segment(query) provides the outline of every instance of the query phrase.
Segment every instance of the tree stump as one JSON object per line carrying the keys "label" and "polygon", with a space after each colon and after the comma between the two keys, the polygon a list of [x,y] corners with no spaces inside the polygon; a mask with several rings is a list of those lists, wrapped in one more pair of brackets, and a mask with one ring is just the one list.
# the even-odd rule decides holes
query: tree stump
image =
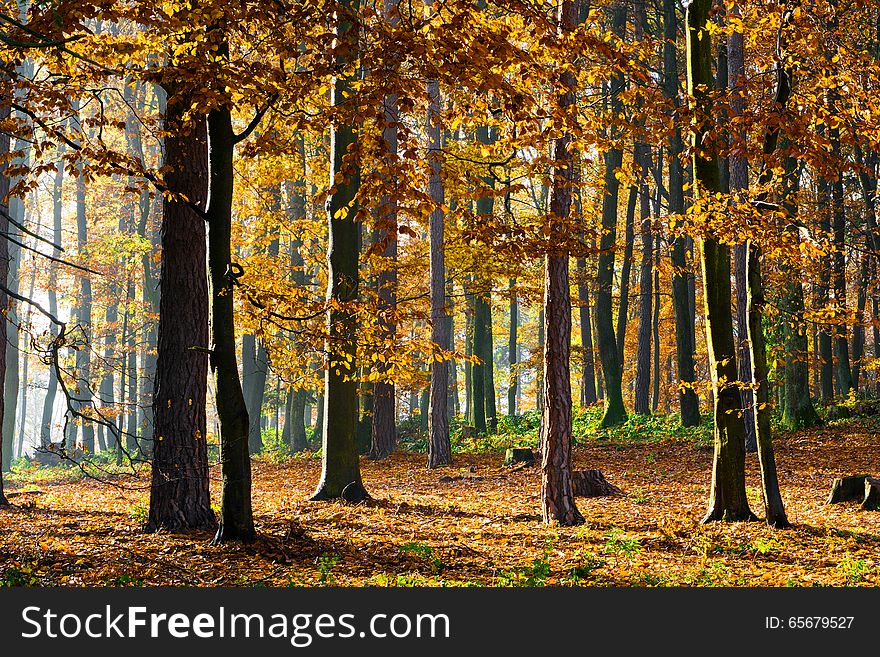
{"label": "tree stump", "polygon": [[873,511],[880,511],[880,479],[871,477],[867,477],[864,482],[864,498],[860,507],[862,510]]}
{"label": "tree stump", "polygon": [[863,498],[865,490],[865,482],[868,477],[866,474],[859,475],[847,476],[834,479],[829,497],[826,504],[831,504],[860,499]]}
{"label": "tree stump", "polygon": [[621,491],[606,480],[600,470],[590,469],[592,470],[572,471],[572,482],[574,495],[577,497],[598,497],[620,495]]}
{"label": "tree stump", "polygon": [[461,434],[462,440],[470,440],[476,437],[476,431],[475,427],[466,425],[462,427]]}
{"label": "tree stump", "polygon": [[523,463],[529,466],[535,465],[535,456],[531,448],[507,448],[503,466],[511,466],[518,463]]}

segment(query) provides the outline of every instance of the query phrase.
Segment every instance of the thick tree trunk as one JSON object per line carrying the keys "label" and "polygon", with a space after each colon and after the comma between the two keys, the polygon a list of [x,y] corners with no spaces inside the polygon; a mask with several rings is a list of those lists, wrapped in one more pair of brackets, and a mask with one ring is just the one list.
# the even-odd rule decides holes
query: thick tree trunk
{"label": "thick tree trunk", "polygon": [[[571,308],[569,273],[569,254],[566,249],[556,252],[548,252],[545,258],[544,321],[546,339],[544,350],[544,405],[541,435],[542,471],[541,497],[543,522],[569,526],[581,524],[585,521],[575,505],[571,471],[572,421],[572,400],[570,382]],[[571,186],[573,170],[570,134],[565,133],[553,142],[553,157],[554,163],[550,203],[550,244],[554,243],[553,236],[557,235],[562,243],[569,228],[571,201]],[[566,33],[574,29],[578,14],[578,3],[574,0],[562,0],[559,18],[561,32]],[[567,90],[559,99],[563,111],[574,105],[576,80],[573,72],[565,71],[560,77]]]}
{"label": "thick tree trunk", "polygon": [[427,134],[430,170],[428,184],[429,193],[435,206],[429,217],[431,333],[431,339],[435,349],[430,366],[430,395],[428,431],[428,468],[452,464],[452,457],[447,408],[448,402],[448,366],[441,352],[449,350],[449,338],[446,303],[446,280],[444,230],[445,214],[443,207],[445,203],[444,189],[441,174],[441,129],[440,120],[441,100],[438,80],[428,80],[429,103],[427,121]]}
{"label": "thick tree trunk", "polygon": [[[325,372],[322,449],[322,474],[312,500],[343,499],[349,501],[361,501],[368,497],[361,478],[356,440],[358,403],[357,396],[357,317],[351,306],[358,298],[359,276],[358,264],[360,224],[357,219],[358,205],[356,199],[360,181],[359,164],[348,152],[357,145],[358,132],[352,116],[332,126],[331,135],[330,179],[339,181],[327,201],[327,218],[329,231],[327,301],[331,304],[327,314],[328,339],[325,346],[327,360]],[[358,53],[357,15],[360,5],[359,0],[345,0],[338,6],[334,27],[339,45],[334,56],[340,71],[350,66]],[[336,107],[349,103],[354,91],[355,78],[349,73],[336,78],[332,90],[331,104]]]}
{"label": "thick tree trunk", "polygon": [[[708,511],[703,522],[715,520],[734,521],[756,519],[749,507],[745,489],[745,430],[739,415],[742,409],[738,386],[730,384],[737,380],[736,352],[731,311],[730,249],[711,235],[704,235],[699,244],[704,285],[704,304],[710,369],[713,387],[715,449],[711,492]],[[688,91],[695,99],[696,132],[693,139],[699,150],[704,142],[712,112],[710,91],[712,87],[712,50],[707,21],[712,0],[694,0],[687,6],[686,23],[688,61]],[[693,172],[696,196],[717,193],[720,189],[717,154],[698,150],[693,157]]]}
{"label": "thick tree trunk", "polygon": [[[688,290],[687,239],[677,235],[673,240],[671,252],[672,276],[671,283],[675,325],[677,370],[680,411],[682,426],[697,426],[700,422],[699,400],[694,389],[695,376],[693,335],[695,320]],[[677,1],[673,0],[663,0],[664,22],[664,80],[663,89],[664,95],[673,106],[673,111],[677,114],[679,105],[678,92],[679,83],[676,44],[678,39]],[[684,173],[680,161],[683,145],[680,129],[676,127],[669,142],[669,214],[683,215],[685,210],[684,189]],[[711,86],[711,80],[706,83]]]}
{"label": "thick tree trunk", "polygon": [[161,229],[161,292],[155,387],[153,398],[154,417],[152,479],[147,530],[181,530],[212,527],[217,523],[210,502],[208,472],[206,409],[208,354],[208,295],[206,269],[205,221],[187,203],[203,207],[207,197],[208,162],[206,123],[197,117],[194,125],[184,129],[183,118],[191,108],[191,99],[170,92],[165,123],[168,131],[165,141],[165,165],[170,167],[164,181],[170,191],[188,199],[163,197],[163,213]]}

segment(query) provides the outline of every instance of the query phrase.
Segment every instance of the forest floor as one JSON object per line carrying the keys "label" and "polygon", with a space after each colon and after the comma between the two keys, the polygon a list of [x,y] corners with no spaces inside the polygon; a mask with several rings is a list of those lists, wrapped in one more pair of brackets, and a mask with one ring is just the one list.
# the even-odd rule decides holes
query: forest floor
{"label": "forest floor", "polygon": [[[31,471],[11,475],[6,483],[13,507],[0,511],[0,585],[67,586],[469,586],[819,586],[880,585],[880,513],[860,511],[856,502],[825,505],[833,477],[845,474],[880,474],[880,421],[866,418],[778,437],[775,442],[781,487],[792,529],[777,532],[761,522],[699,524],[708,503],[712,450],[691,440],[668,438],[656,441],[594,441],[573,451],[577,469],[598,468],[624,495],[576,500],[587,524],[571,529],[540,523],[540,468],[505,469],[500,453],[457,454],[455,468],[425,470],[425,454],[398,454],[385,463],[362,460],[363,479],[374,500],[358,505],[306,502],[320,475],[320,459],[256,457],[253,468],[254,511],[260,538],[255,544],[209,547],[211,533],[142,534],[148,501],[149,472],[115,481],[116,485]],[[747,491],[753,511],[763,516],[757,458],[750,454],[747,461]],[[219,468],[211,467],[212,497],[219,500]]]}

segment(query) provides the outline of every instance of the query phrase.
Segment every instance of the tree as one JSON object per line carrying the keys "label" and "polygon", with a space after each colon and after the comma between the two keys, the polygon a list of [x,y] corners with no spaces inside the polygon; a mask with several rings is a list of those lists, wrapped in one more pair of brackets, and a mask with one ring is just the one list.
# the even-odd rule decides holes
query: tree
{"label": "tree", "polygon": [[[542,515],[545,523],[556,522],[563,526],[581,525],[585,521],[575,504],[571,474],[572,404],[570,377],[571,311],[568,247],[565,235],[568,229],[571,204],[571,185],[573,177],[572,135],[566,131],[552,143],[554,164],[550,202],[549,249],[544,264],[544,328],[545,334],[544,359],[543,417],[541,435],[541,485]],[[559,12],[559,28],[561,35],[566,36],[575,29],[579,8],[574,0],[563,0]],[[570,69],[565,69],[559,76],[565,91],[559,100],[560,111],[567,113],[575,103],[576,80]]]}
{"label": "tree", "polygon": [[[328,238],[327,329],[324,394],[324,411],[322,445],[322,473],[312,501],[342,498],[349,501],[360,501],[368,497],[361,478],[356,442],[358,406],[356,372],[357,320],[351,305],[357,300],[359,281],[358,261],[359,249],[358,192],[360,180],[358,157],[358,132],[354,116],[349,114],[332,125],[330,170],[333,187],[327,203]],[[358,52],[357,16],[360,5],[359,0],[341,0],[332,23],[337,43],[332,53],[339,73],[332,84],[331,105],[345,109],[352,104],[356,75],[351,69]]]}
{"label": "tree", "polygon": [[161,292],[154,402],[153,458],[147,531],[213,528],[217,522],[211,507],[208,483],[206,407],[209,341],[208,330],[208,296],[205,223],[200,211],[207,199],[208,165],[207,127],[203,116],[196,115],[190,123],[185,118],[193,105],[192,95],[170,86],[168,94],[164,145],[166,172],[164,183],[170,193],[163,197],[161,234],[162,256],[160,275]]}
{"label": "tree", "polygon": [[[736,352],[731,311],[730,260],[729,247],[710,232],[701,238],[699,245],[704,286],[704,304],[710,371],[712,379],[714,408],[714,454],[712,484],[708,510],[704,522],[716,520],[735,521],[756,519],[749,507],[745,489],[745,430],[739,416],[742,407],[737,384]],[[711,0],[692,0],[686,11],[686,26],[688,61],[688,92],[694,99],[693,111],[695,115],[693,171],[696,200],[720,191],[718,159],[716,152],[707,149],[706,139],[712,114],[711,90],[713,85],[711,40],[708,25]]]}
{"label": "tree", "polygon": [[[685,236],[676,235],[673,239],[670,257],[673,269],[671,286],[675,320],[676,354],[681,421],[683,426],[696,426],[700,423],[699,400],[694,389],[693,328],[695,323],[694,310],[689,302],[687,274],[687,245]],[[675,119],[679,114],[678,88],[679,83],[676,44],[678,35],[677,3],[673,0],[664,0],[663,93],[672,106],[671,112]],[[684,173],[681,163],[683,144],[679,122],[677,120],[670,139],[668,156],[669,180],[669,213],[675,215],[683,215],[685,210],[684,189]]]}
{"label": "tree", "polygon": [[445,213],[444,209],[445,201],[443,184],[441,176],[441,99],[438,79],[428,80],[428,95],[427,136],[429,147],[429,193],[434,204],[429,220],[430,254],[431,339],[435,350],[431,357],[428,458],[428,468],[452,464],[452,458],[447,411],[448,397],[448,366],[443,352],[449,349],[449,325],[446,320],[446,278],[444,232]]}
{"label": "tree", "polygon": [[[612,293],[617,232],[617,209],[620,184],[618,172],[622,165],[622,150],[618,145],[607,150],[604,155],[604,185],[602,201],[602,229],[599,246],[595,316],[598,346],[605,386],[605,408],[600,427],[605,428],[624,422],[627,417],[622,395],[622,366],[615,335]],[[622,71],[617,71],[612,78],[609,91],[611,111],[617,116],[623,111],[620,95],[624,91],[625,81]],[[624,35],[627,11],[625,3],[619,2],[612,7],[612,31],[619,36]],[[613,139],[620,135],[609,135]]]}

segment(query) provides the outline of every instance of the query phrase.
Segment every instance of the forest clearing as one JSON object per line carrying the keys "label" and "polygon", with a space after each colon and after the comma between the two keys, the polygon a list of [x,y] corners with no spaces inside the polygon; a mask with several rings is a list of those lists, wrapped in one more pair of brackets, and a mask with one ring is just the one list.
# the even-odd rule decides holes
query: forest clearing
{"label": "forest clearing", "polygon": [[[503,455],[497,451],[456,453],[457,470],[425,470],[423,453],[399,453],[383,464],[363,460],[363,477],[373,500],[357,504],[316,505],[306,501],[320,474],[320,459],[261,456],[254,461],[254,510],[258,539],[253,544],[234,548],[209,547],[211,532],[142,534],[148,500],[148,476],[114,478],[115,486],[80,478],[65,483],[63,471],[37,476],[27,471],[11,476],[9,495],[19,508],[0,517],[0,581],[6,585],[61,586],[620,586],[875,586],[880,584],[880,514],[859,510],[858,501],[826,505],[832,479],[843,474],[876,471],[875,451],[880,447],[880,422],[873,417],[780,436],[775,444],[780,463],[780,485],[793,527],[780,533],[760,522],[700,524],[710,480],[711,444],[692,438],[579,440],[573,454],[573,468],[599,468],[624,494],[578,501],[587,523],[573,529],[541,525],[539,468],[502,467]],[[751,503],[760,503],[760,479],[754,459],[749,459],[745,476]],[[210,468],[214,503],[218,504],[218,466]]]}

